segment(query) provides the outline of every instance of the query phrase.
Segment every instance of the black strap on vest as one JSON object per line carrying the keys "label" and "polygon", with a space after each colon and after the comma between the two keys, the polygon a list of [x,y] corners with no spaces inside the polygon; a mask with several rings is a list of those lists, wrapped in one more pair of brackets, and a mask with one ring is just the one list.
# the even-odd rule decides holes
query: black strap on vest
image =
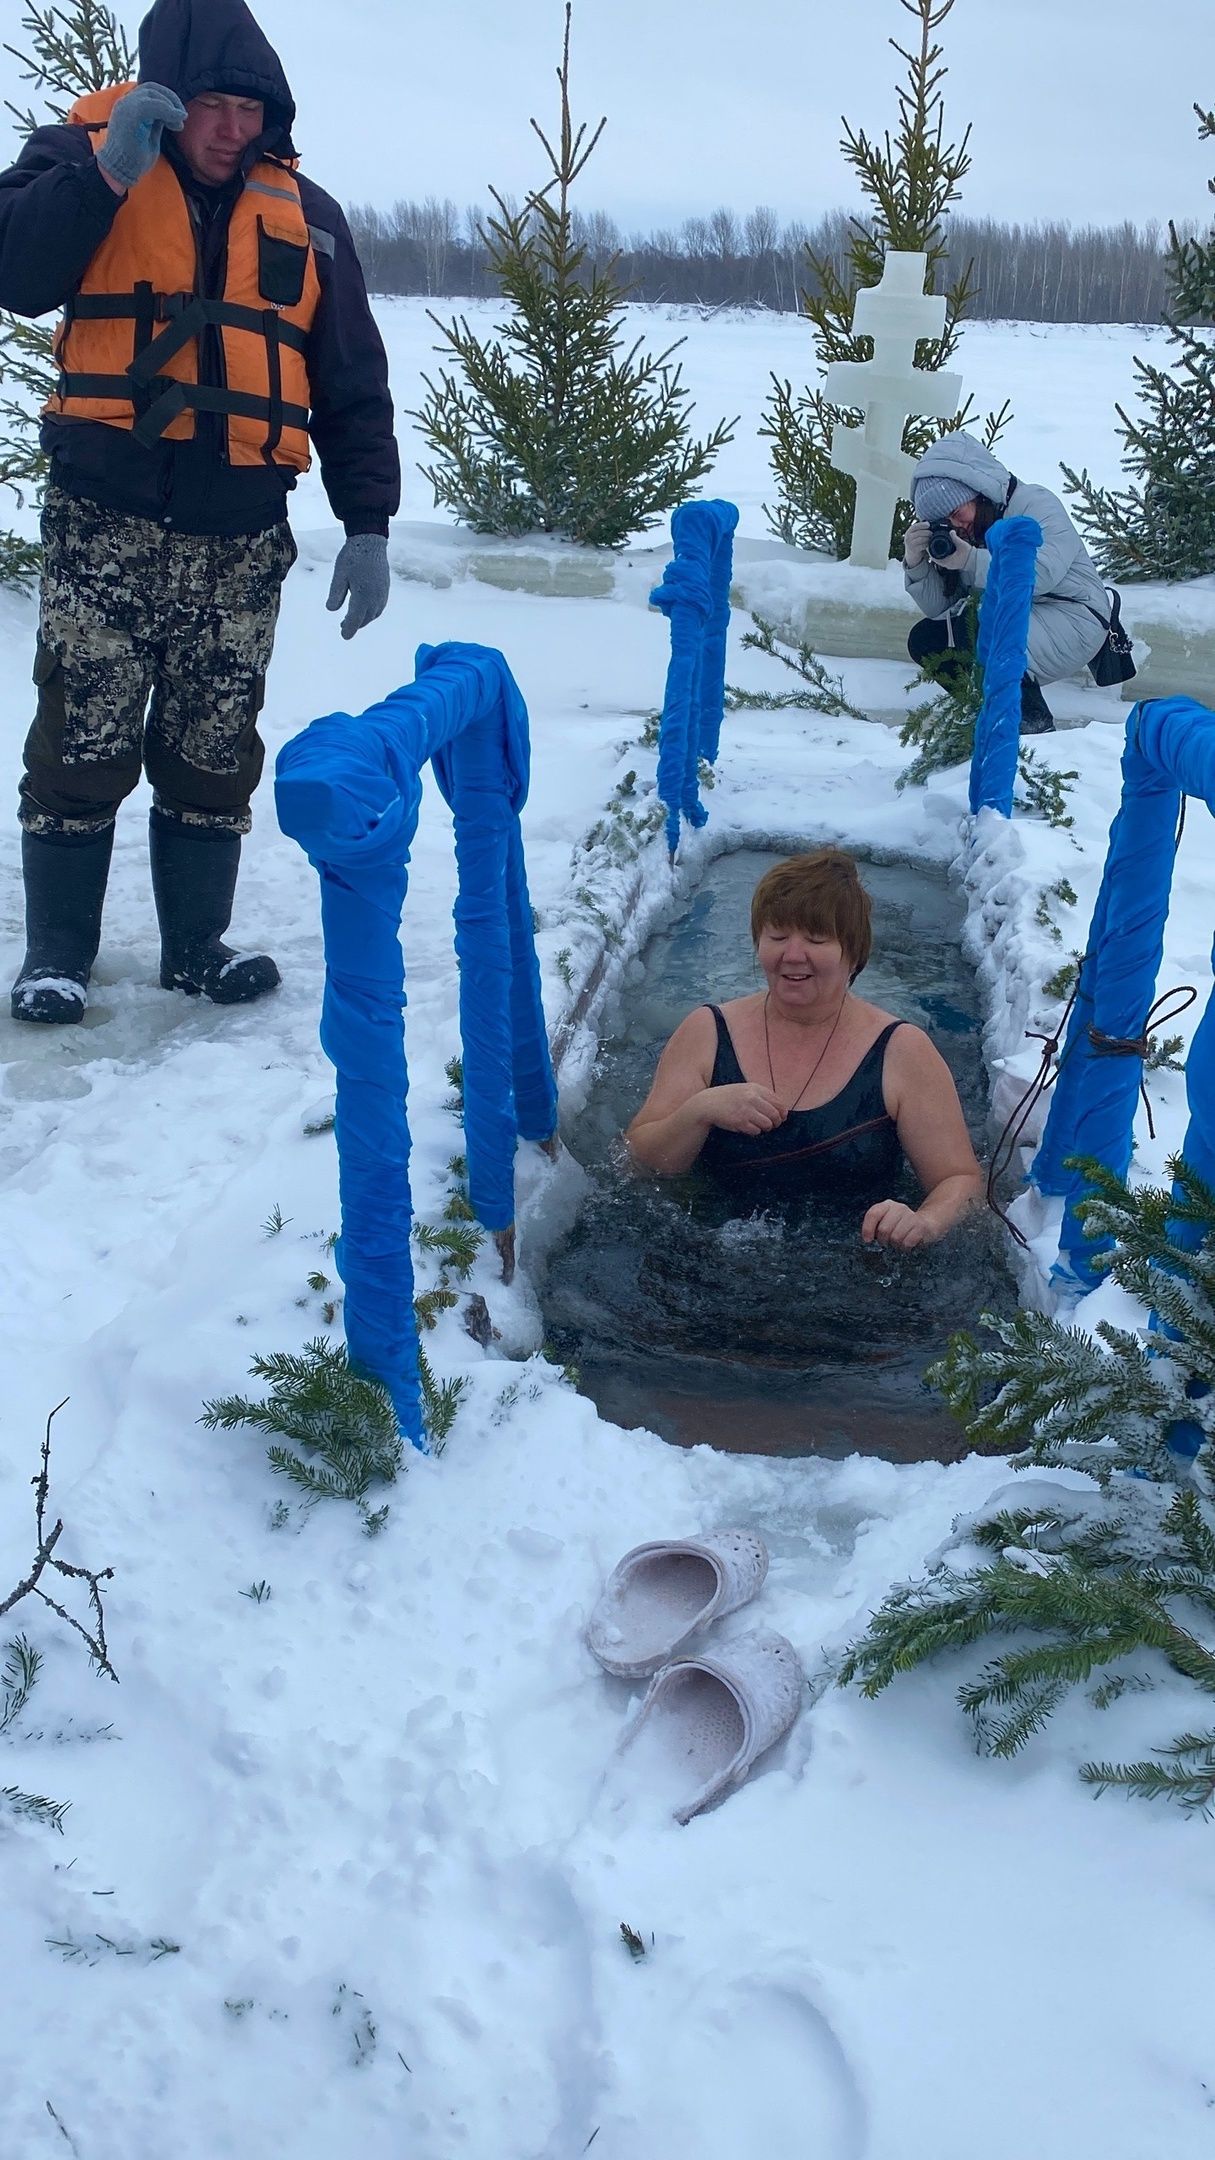
{"label": "black strap on vest", "polygon": [[280,337],[280,319],[273,309],[267,309],[262,318],[263,333],[266,339],[268,378],[268,402],[269,406],[267,436],[263,449],[263,460],[272,465],[282,434],[285,410],[282,393],[282,375]]}
{"label": "black strap on vest", "polygon": [[[174,419],[187,409],[271,422],[274,416],[270,398],[208,385],[185,383],[169,377],[159,377],[146,387],[152,397],[147,409],[132,431],[134,438],[149,447],[154,445]],[[72,374],[61,376],[61,395],[130,402],[132,389],[128,376]],[[279,435],[284,427],[306,431],[309,419],[308,408],[278,400]]]}
{"label": "black strap on vest", "polygon": [[[187,294],[159,294],[148,284],[138,284],[130,294],[75,294],[66,311],[65,332],[74,320],[131,320],[134,326],[134,355],[130,367],[121,375],[97,375],[60,371],[58,393],[62,398],[102,398],[131,403],[136,415],[133,438],[148,448],[158,442],[171,422],[187,409],[267,421],[267,434],[262,456],[272,464],[285,427],[307,431],[309,409],[283,401],[281,349],[285,345],[306,355],[308,334],[273,311]],[[265,397],[222,387],[181,382],[160,372],[164,362],[210,326],[238,329],[259,336],[266,346],[268,393]],[[167,325],[156,335],[157,322]]]}

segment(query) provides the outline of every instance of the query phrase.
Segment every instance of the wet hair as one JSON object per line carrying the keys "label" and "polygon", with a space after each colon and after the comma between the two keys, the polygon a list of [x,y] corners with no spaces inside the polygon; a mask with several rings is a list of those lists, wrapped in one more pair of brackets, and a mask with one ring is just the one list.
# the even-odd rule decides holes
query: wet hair
{"label": "wet hair", "polygon": [[751,933],[756,946],[765,927],[777,931],[796,929],[808,936],[834,938],[840,945],[854,980],[869,961],[872,944],[870,899],[860,882],[854,859],[841,849],[830,847],[780,862],[764,875],[755,889],[751,905]]}

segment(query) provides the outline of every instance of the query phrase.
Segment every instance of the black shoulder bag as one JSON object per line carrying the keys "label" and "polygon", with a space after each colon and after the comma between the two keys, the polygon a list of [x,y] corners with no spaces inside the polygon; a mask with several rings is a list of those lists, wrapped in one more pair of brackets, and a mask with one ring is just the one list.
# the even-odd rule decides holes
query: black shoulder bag
{"label": "black shoulder bag", "polygon": [[1116,686],[1135,677],[1137,671],[1133,657],[1132,640],[1121,620],[1120,596],[1115,588],[1106,587],[1111,609],[1109,621],[1102,617],[1097,609],[1073,596],[1056,592],[1043,595],[1044,599],[1084,607],[1104,629],[1106,635],[1100,647],[1087,664],[1095,682],[1102,687]]}
{"label": "black shoulder bag", "polygon": [[[1121,620],[1119,592],[1113,588],[1106,588],[1111,603],[1111,611],[1104,641],[1088,664],[1095,682],[1102,687],[1114,686],[1133,678],[1137,672],[1133,657],[1132,641]],[[1099,623],[1103,621],[1096,609],[1089,609]]]}

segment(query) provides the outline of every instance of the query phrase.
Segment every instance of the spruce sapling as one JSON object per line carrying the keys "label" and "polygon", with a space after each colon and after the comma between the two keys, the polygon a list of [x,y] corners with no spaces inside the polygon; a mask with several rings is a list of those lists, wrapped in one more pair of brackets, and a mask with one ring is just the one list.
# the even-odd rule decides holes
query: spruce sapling
{"label": "spruce sapling", "polygon": [[428,395],[416,418],[435,459],[424,471],[438,503],[480,533],[552,533],[590,545],[618,547],[689,498],[732,433],[733,424],[719,423],[704,441],[692,441],[686,407],[690,397],[672,357],[682,339],[656,355],[643,352],[641,339],[624,351],[621,320],[629,289],[616,278],[616,257],[601,265],[579,239],[569,197],[607,123],[573,125],[570,106],[570,6],[567,0],[560,85],[560,131],[555,145],[534,118],[530,123],[549,161],[550,177],[517,212],[493,189],[495,210],[483,235],[491,274],[512,311],[483,345],[462,317],[446,324],[431,316],[456,367],[423,379]]}
{"label": "spruce sapling", "polygon": [[[875,139],[844,121],[840,150],[869,206],[865,216],[852,218],[848,262],[842,275],[831,260],[806,249],[810,283],[801,305],[812,326],[820,379],[830,361],[872,359],[872,340],[854,334],[852,323],[856,292],[879,283],[887,251],[912,251],[926,254],[926,291],[937,291],[940,277],[947,275],[945,328],[939,340],[920,341],[915,364],[934,371],[946,366],[957,347],[960,325],[974,298],[972,267],[955,276],[948,269],[948,214],[970,165],[968,126],[958,144],[945,141],[942,83],[947,70],[936,34],[952,10],[955,0],[899,0],[918,27],[918,41],[909,49],[888,40],[908,71],[898,90],[898,119],[894,132]],[[831,405],[820,387],[794,393],[791,382],[772,376],[773,390],[760,432],[770,440],[779,499],[767,516],[776,536],[796,546],[847,557],[851,544],[856,482],[830,464],[831,439],[837,424],[860,422],[863,416]],[[903,450],[917,458],[939,434],[972,422],[971,400],[951,422],[910,419],[903,436]],[[1000,412],[988,415],[984,433],[990,448],[1010,419],[1007,401]],[[905,505],[895,523],[891,552],[899,553],[910,510]]]}
{"label": "spruce sapling", "polygon": [[[39,7],[31,2],[20,22],[30,49],[6,43],[3,49],[18,61],[21,77],[45,96],[46,109],[43,114],[5,102],[23,135],[31,133],[40,125],[64,121],[73,103],[84,94],[134,79],[137,64],[113,10],[95,0],[67,0],[67,4]],[[51,329],[0,310],[0,487],[7,487],[23,507],[28,495],[39,501],[48,467],[39,442],[38,417],[56,382]],[[0,583],[23,584],[36,574],[41,560],[38,546],[12,533],[0,532]]]}
{"label": "spruce sapling", "polygon": [[[1127,581],[1190,579],[1215,572],[1215,350],[1209,326],[1215,313],[1215,224],[1204,239],[1182,237],[1170,223],[1168,258],[1169,297],[1163,317],[1177,354],[1167,370],[1136,359],[1139,416],[1132,418],[1121,405],[1116,407],[1124,450],[1122,464],[1131,484],[1122,489],[1097,487],[1085,471],[1062,467],[1067,488],[1076,497],[1075,522],[1094,550],[1106,576]],[[1194,104],[1201,140],[1215,139],[1215,112]],[[1215,178],[1207,186],[1215,195]]]}

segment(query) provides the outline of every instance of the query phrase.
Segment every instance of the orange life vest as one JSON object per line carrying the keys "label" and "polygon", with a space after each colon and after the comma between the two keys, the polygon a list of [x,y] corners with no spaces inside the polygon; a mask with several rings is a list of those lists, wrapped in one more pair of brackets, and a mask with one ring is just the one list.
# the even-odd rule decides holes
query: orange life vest
{"label": "orange life vest", "polygon": [[[229,462],[240,467],[270,463],[303,472],[310,464],[307,344],[321,294],[311,237],[291,167],[264,157],[252,167],[234,204],[227,231],[226,273],[222,299],[205,299],[198,293],[198,252],[186,194],[164,156],[128,193],[67,307],[55,341],[60,380],[44,411],[124,428],[145,445],[193,438],[198,411],[224,415]],[[87,128],[100,147],[114,106],[130,84],[90,94],[75,104],[68,119]],[[222,343],[222,384],[200,382],[199,339],[208,333]]]}

